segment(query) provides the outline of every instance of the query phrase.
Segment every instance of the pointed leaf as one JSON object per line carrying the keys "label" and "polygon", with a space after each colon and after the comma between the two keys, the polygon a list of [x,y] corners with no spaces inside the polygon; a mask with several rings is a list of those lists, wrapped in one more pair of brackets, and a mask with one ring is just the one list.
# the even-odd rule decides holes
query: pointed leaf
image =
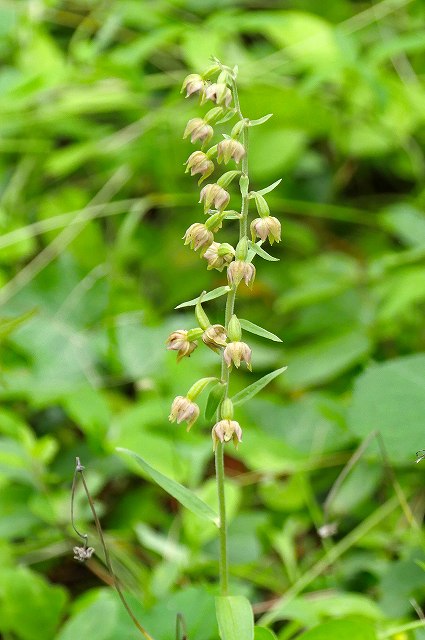
{"label": "pointed leaf", "polygon": [[238,405],[242,404],[254,396],[260,391],[275,378],[285,371],[288,368],[285,366],[270,373],[264,376],[235,395],[231,399],[234,405]]}
{"label": "pointed leaf", "polygon": [[259,243],[253,243],[251,240],[249,243],[250,249],[254,251],[257,254],[264,259],[268,261],[279,261],[279,258],[276,258],[272,256],[263,249],[262,248]]}
{"label": "pointed leaf", "polygon": [[261,125],[262,124],[269,120],[273,115],[274,114],[270,113],[258,119],[250,120],[249,122],[249,127]]}
{"label": "pointed leaf", "polygon": [[231,170],[221,175],[218,179],[216,183],[217,184],[223,188],[227,188],[235,178],[242,174],[240,170]]}
{"label": "pointed leaf", "polygon": [[217,121],[216,124],[222,124],[228,121],[233,118],[236,113],[236,111],[234,110],[229,110],[224,117]]}
{"label": "pointed leaf", "polygon": [[[226,294],[230,291],[230,287],[226,285],[227,286],[222,286],[215,289],[209,292],[202,296],[202,301],[204,302],[212,300]],[[177,309],[186,307],[195,306],[199,300],[199,296],[193,299],[182,303],[174,308]]]}
{"label": "pointed leaf", "polygon": [[242,596],[221,596],[215,598],[216,606],[216,613],[221,640],[254,640],[254,624],[252,608],[248,600]]}
{"label": "pointed leaf", "polygon": [[276,342],[283,342],[279,337],[263,328],[247,320],[243,319],[239,319],[240,324],[243,329],[249,332]]}
{"label": "pointed leaf", "polygon": [[190,511],[200,517],[211,521],[218,526],[219,524],[219,519],[215,511],[204,502],[194,493],[179,483],[161,473],[152,467],[138,454],[128,449],[118,447],[115,449],[119,452],[132,457],[149,477]]}
{"label": "pointed leaf", "polygon": [[281,183],[282,179],[279,179],[267,187],[256,192],[259,194],[264,196],[266,194],[272,191],[273,190]]}
{"label": "pointed leaf", "polygon": [[220,381],[212,388],[209,394],[206,405],[205,412],[205,416],[206,420],[211,420],[220,403],[224,397],[226,389],[226,384]]}

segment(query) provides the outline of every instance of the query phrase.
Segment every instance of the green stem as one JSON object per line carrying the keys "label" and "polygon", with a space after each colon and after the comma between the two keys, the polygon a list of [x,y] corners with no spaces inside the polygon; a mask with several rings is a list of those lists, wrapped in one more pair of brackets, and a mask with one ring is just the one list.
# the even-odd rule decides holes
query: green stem
{"label": "green stem", "polygon": [[[219,510],[220,525],[219,530],[220,554],[219,566],[220,582],[220,591],[222,595],[228,595],[228,577],[227,528],[225,494],[224,447],[223,443],[218,443],[215,452],[215,463]],[[242,198],[239,240],[247,235],[249,202],[248,196]],[[228,293],[226,301],[225,318],[225,323],[226,330],[234,311],[237,290],[237,286],[233,286]],[[242,144],[244,145],[246,152],[242,162],[242,175],[248,175],[248,132],[247,127],[243,127]],[[221,380],[226,384],[226,388],[224,398],[228,397],[230,371],[222,356],[221,375]],[[244,119],[240,109],[239,99],[235,80],[232,87],[234,101],[238,116],[242,120]],[[217,415],[217,419],[220,420],[220,406]]]}

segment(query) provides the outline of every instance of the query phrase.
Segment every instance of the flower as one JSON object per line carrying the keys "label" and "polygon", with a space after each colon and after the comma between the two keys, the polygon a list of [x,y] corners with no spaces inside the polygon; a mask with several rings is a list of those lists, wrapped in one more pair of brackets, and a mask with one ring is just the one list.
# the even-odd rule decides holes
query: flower
{"label": "flower", "polygon": [[238,422],[234,420],[226,419],[222,419],[214,425],[212,429],[213,449],[215,450],[216,446],[218,442],[226,443],[232,440],[237,449],[238,443],[242,441],[242,430]]}
{"label": "flower", "polygon": [[255,278],[256,271],[255,266],[251,263],[239,260],[236,260],[230,263],[227,271],[228,281],[230,286],[238,286],[243,279],[247,286],[252,286],[253,282]]}
{"label": "flower", "polygon": [[191,177],[196,174],[201,174],[202,178],[199,182],[207,178],[214,170],[214,164],[203,151],[194,151],[189,157],[185,164],[187,164],[186,173],[190,170]]}
{"label": "flower", "polygon": [[183,137],[184,139],[190,135],[191,141],[193,143],[199,140],[203,143],[207,142],[213,135],[214,132],[212,127],[208,124],[201,118],[194,118],[189,120],[186,126]]}
{"label": "flower", "polygon": [[74,555],[74,559],[80,561],[80,562],[84,562],[91,557],[95,550],[93,547],[86,547],[75,546],[73,549]]}
{"label": "flower", "polygon": [[246,153],[245,147],[238,141],[234,139],[226,139],[218,143],[217,150],[217,160],[219,164],[223,160],[226,165],[232,157],[238,164],[245,155]]}
{"label": "flower", "polygon": [[186,97],[188,97],[203,90],[205,82],[199,74],[190,74],[184,79],[182,87],[182,93],[186,89]]}
{"label": "flower", "polygon": [[211,325],[203,332],[202,339],[205,345],[215,351],[221,347],[225,347],[227,343],[227,336],[226,332],[225,327],[219,324]]}
{"label": "flower", "polygon": [[167,350],[177,350],[177,363],[185,356],[190,357],[191,353],[195,350],[198,345],[197,341],[193,341],[189,340],[188,335],[188,331],[184,330],[177,330],[169,335],[166,341],[167,346]]}
{"label": "flower", "polygon": [[280,242],[281,238],[281,223],[276,217],[267,215],[267,216],[254,219],[250,226],[253,242],[257,236],[264,242],[267,237],[271,245],[274,242]]}
{"label": "flower", "polygon": [[246,362],[247,367],[250,371],[252,370],[251,361],[252,350],[246,343],[238,341],[233,341],[228,343],[224,350],[223,357],[226,364],[229,368],[234,364],[238,369],[242,361]]}
{"label": "flower", "polygon": [[226,207],[230,200],[230,194],[224,189],[216,183],[212,183],[204,186],[200,193],[200,202],[204,202],[204,207],[205,211],[209,210],[212,204],[219,211],[223,211]]}
{"label": "flower", "polygon": [[225,83],[212,83],[206,87],[204,94],[205,100],[211,100],[219,105],[223,104],[228,108],[232,100],[232,94],[230,90]]}
{"label": "flower", "polygon": [[195,422],[199,416],[200,411],[198,405],[187,398],[188,397],[178,396],[173,400],[169,417],[170,422],[176,422],[179,424],[184,421],[188,423],[187,430],[188,431]]}
{"label": "flower", "polygon": [[224,243],[213,242],[206,250],[203,256],[208,262],[207,270],[216,269],[219,271],[222,271],[224,267],[232,261],[235,254],[235,250],[230,244]]}
{"label": "flower", "polygon": [[200,223],[194,223],[189,227],[185,233],[184,237],[185,241],[184,244],[187,245],[189,244],[192,249],[196,250],[200,248],[208,248],[212,243],[214,239],[214,235],[204,224]]}

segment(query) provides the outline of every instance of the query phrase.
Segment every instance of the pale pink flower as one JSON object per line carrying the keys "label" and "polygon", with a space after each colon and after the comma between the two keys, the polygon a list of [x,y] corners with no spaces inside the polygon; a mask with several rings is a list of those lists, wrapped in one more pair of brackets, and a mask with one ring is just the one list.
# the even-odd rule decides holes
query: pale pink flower
{"label": "pale pink flower", "polygon": [[252,370],[251,361],[252,350],[246,343],[238,341],[233,341],[228,343],[224,350],[223,357],[227,367],[231,367],[233,363],[238,369],[242,361],[246,362],[247,367],[250,371]]}
{"label": "pale pink flower", "polygon": [[222,419],[213,426],[212,431],[213,446],[214,451],[218,442],[227,443],[232,439],[236,449],[242,439],[242,430],[238,422],[234,420],[226,419]]}
{"label": "pale pink flower", "polygon": [[253,242],[257,236],[264,242],[267,237],[271,245],[274,242],[280,242],[281,238],[281,223],[275,216],[266,216],[264,217],[256,218],[251,222],[250,226]]}
{"label": "pale pink flower", "polygon": [[183,357],[188,356],[188,358],[198,345],[197,341],[192,341],[188,339],[188,331],[184,330],[176,330],[169,335],[166,341],[167,346],[167,350],[173,350],[177,351],[177,362],[179,362]]}
{"label": "pale pink flower", "polygon": [[169,418],[170,422],[177,421],[177,425],[186,420],[188,425],[186,430],[189,431],[191,427],[195,422],[199,416],[200,411],[198,405],[187,398],[188,397],[178,396],[173,401]]}

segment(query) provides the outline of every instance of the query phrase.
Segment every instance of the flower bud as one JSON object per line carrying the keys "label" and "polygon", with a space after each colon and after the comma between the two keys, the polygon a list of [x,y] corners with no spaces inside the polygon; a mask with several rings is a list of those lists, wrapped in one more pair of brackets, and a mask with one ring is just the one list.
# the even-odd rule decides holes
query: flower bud
{"label": "flower bud", "polygon": [[253,242],[257,236],[264,242],[267,237],[271,245],[274,242],[280,242],[281,238],[281,223],[276,217],[270,216],[258,218],[253,220],[250,226]]}
{"label": "flower bud", "polygon": [[211,100],[219,105],[224,105],[228,108],[232,100],[232,94],[230,90],[225,83],[213,83],[205,88],[204,95],[204,100]]}
{"label": "flower bud", "polygon": [[229,398],[225,398],[222,403],[220,410],[222,420],[223,419],[232,420],[234,411],[233,410],[233,404],[231,399]]}
{"label": "flower bud", "polygon": [[216,423],[212,429],[213,449],[215,450],[216,446],[218,442],[226,443],[232,440],[237,449],[238,443],[242,441],[242,430],[238,422],[234,420],[228,419],[223,419]]}
{"label": "flower bud", "polygon": [[211,325],[203,332],[202,339],[205,345],[215,351],[227,345],[227,335],[224,326],[218,324]]}
{"label": "flower bud", "polygon": [[245,261],[247,257],[248,251],[248,240],[247,236],[243,236],[239,241],[236,247],[235,254],[236,260],[243,261]]}
{"label": "flower bud", "polygon": [[210,217],[206,220],[205,225],[208,229],[214,233],[216,233],[220,228],[221,230],[223,219],[223,213],[219,212],[218,212],[208,216]]}
{"label": "flower bud", "polygon": [[198,405],[187,398],[182,396],[177,396],[174,400],[171,407],[171,411],[168,419],[171,423],[177,421],[177,425],[186,420],[188,425],[186,430],[189,431],[191,427],[195,422],[199,416],[200,411]]}
{"label": "flower bud", "polygon": [[214,239],[213,233],[202,223],[193,223],[187,230],[183,238],[185,240],[184,244],[187,245],[189,244],[192,249],[197,250],[201,247],[201,256],[206,248],[210,246]]}
{"label": "flower bud", "polygon": [[200,202],[204,202],[204,208],[205,212],[209,210],[212,204],[219,211],[223,211],[226,207],[230,200],[230,194],[224,189],[217,184],[212,183],[204,186],[200,193]]}
{"label": "flower bud", "polygon": [[170,334],[166,341],[167,346],[167,350],[177,350],[177,363],[185,356],[189,357],[198,345],[197,341],[191,341],[188,337],[188,331],[184,330],[177,330]]}
{"label": "flower bud", "polygon": [[203,78],[198,74],[190,74],[184,79],[181,91],[182,92],[186,89],[186,98],[193,94],[201,92],[203,89],[205,84]]}
{"label": "flower bud", "polygon": [[231,158],[235,160],[237,164],[245,156],[246,152],[245,148],[239,141],[232,139],[226,139],[218,143],[217,152],[217,160],[219,164],[222,160],[226,165]]}
{"label": "flower bud", "polygon": [[248,263],[240,260],[235,260],[229,264],[227,272],[228,281],[230,286],[238,286],[243,279],[247,286],[252,286],[253,282],[255,278],[256,271],[255,267],[252,263]]}
{"label": "flower bud", "polygon": [[214,170],[214,164],[207,156],[204,152],[200,151],[194,151],[189,157],[185,164],[187,164],[186,173],[190,170],[191,177],[197,174],[201,174],[201,178],[198,183],[199,184],[209,176]]}
{"label": "flower bud", "polygon": [[235,254],[235,251],[231,245],[224,243],[213,242],[206,250],[203,256],[208,262],[207,270],[216,269],[219,271],[222,271],[224,267],[232,261]]}
{"label": "flower bud", "polygon": [[236,342],[241,340],[242,332],[241,325],[239,320],[235,314],[233,314],[230,320],[227,328],[227,332],[229,337],[231,341]]}
{"label": "flower bud", "polygon": [[184,133],[183,138],[190,136],[191,142],[193,143],[199,140],[204,143],[210,140],[214,132],[212,127],[208,124],[201,118],[194,118],[189,120],[186,126]]}
{"label": "flower bud", "polygon": [[247,363],[247,367],[250,371],[252,370],[251,363],[251,358],[252,352],[250,348],[246,343],[238,341],[228,343],[224,351],[223,356],[226,365],[230,368],[234,364],[238,369],[242,361]]}

